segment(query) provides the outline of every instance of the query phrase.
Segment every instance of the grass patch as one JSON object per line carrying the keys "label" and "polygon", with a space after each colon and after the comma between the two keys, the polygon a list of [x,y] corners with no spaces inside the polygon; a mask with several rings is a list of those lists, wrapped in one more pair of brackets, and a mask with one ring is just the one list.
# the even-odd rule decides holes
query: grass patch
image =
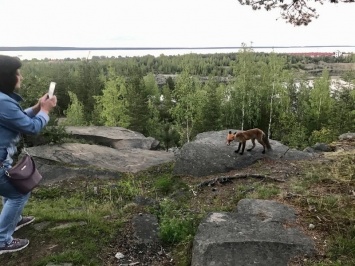
{"label": "grass patch", "polygon": [[174,179],[169,175],[162,175],[155,180],[154,185],[153,185],[156,190],[157,191],[165,195],[166,195],[172,192],[174,188]]}
{"label": "grass patch", "polygon": [[316,231],[325,236],[322,244],[326,243],[324,248],[325,258],[317,261],[311,260],[305,265],[355,265],[355,222],[354,195],[352,191],[355,187],[354,171],[355,171],[354,163],[355,155],[338,155],[337,158],[326,163],[310,163],[309,167],[305,168],[304,175],[293,180],[290,187],[292,192],[298,196],[292,199],[292,203],[302,208],[305,215],[304,219],[308,222],[316,225]]}
{"label": "grass patch", "polygon": [[258,186],[257,186],[255,190],[252,194],[252,197],[258,199],[270,199],[276,196],[280,193],[280,189],[276,186],[272,184],[262,184]]}
{"label": "grass patch", "polygon": [[[193,239],[200,221],[210,212],[235,211],[239,200],[246,198],[280,200],[300,210],[300,221],[307,226],[310,222],[316,226],[312,233],[317,236],[317,244],[325,256],[302,261],[306,265],[355,265],[355,214],[354,201],[355,179],[355,154],[343,155],[337,153],[337,157],[325,162],[319,161],[298,162],[301,170],[289,176],[286,182],[282,183],[250,178],[237,180],[224,184],[217,184],[213,187],[207,186],[198,191],[195,186],[202,180],[173,177],[171,164],[153,168],[135,175],[124,175],[120,178],[107,180],[79,178],[63,181],[50,186],[43,186],[35,190],[25,209],[25,213],[36,216],[35,226],[40,229],[27,228],[16,232],[16,237],[25,237],[31,240],[30,246],[21,252],[3,255],[0,261],[6,261],[8,265],[40,265],[70,263],[74,265],[109,265],[105,259],[109,256],[113,257],[117,249],[107,250],[111,246],[115,247],[117,239],[122,233],[131,216],[143,212],[150,212],[158,217],[160,231],[159,235],[165,249],[171,251],[175,265],[182,266],[190,265]],[[259,162],[248,170],[257,173],[267,172],[272,177],[275,167],[267,162]],[[135,201],[137,196],[151,199],[157,206],[139,207]]]}
{"label": "grass patch", "polygon": [[175,244],[183,242],[187,243],[192,240],[198,225],[199,220],[197,216],[192,214],[189,210],[188,206],[180,204],[173,200],[166,199],[161,203],[160,208],[159,216],[160,224],[160,237],[162,241],[168,244]]}

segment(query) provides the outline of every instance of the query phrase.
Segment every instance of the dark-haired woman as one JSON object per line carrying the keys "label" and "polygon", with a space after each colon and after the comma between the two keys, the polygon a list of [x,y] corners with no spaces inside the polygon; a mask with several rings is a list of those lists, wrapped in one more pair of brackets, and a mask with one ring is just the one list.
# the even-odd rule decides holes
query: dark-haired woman
{"label": "dark-haired woman", "polygon": [[[17,93],[20,89],[23,78],[20,71],[21,65],[21,61],[15,57],[0,55],[0,153],[0,161],[6,169],[11,168],[13,161],[12,157],[17,151],[17,144],[22,134],[30,134],[34,135],[39,133],[49,121],[49,113],[56,105],[57,100],[55,96],[49,99],[46,94],[40,98],[37,104],[32,107],[23,110],[19,103],[23,100]],[[22,213],[23,209],[28,200],[30,193],[24,195],[17,191],[9,182],[7,177],[4,172],[4,168],[0,168],[0,194],[3,198],[2,210],[0,216],[0,254],[18,251],[23,249],[28,246],[30,240],[24,239],[13,238],[14,231],[34,221],[34,217],[28,216],[23,218]]]}

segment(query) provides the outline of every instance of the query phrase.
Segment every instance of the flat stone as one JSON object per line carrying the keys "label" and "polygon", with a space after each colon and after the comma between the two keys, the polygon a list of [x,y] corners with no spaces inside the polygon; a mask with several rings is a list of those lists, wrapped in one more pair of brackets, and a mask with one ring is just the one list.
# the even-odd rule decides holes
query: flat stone
{"label": "flat stone", "polygon": [[238,212],[226,213],[228,212],[211,213],[201,222],[194,240],[191,266],[234,266],[238,265],[245,266],[253,265],[270,266],[286,266],[292,257],[300,255],[310,255],[315,254],[315,249],[313,241],[308,237],[304,235],[302,231],[295,223],[296,215],[294,210],[289,207],[274,201],[270,201],[243,199],[238,204],[237,208]]}

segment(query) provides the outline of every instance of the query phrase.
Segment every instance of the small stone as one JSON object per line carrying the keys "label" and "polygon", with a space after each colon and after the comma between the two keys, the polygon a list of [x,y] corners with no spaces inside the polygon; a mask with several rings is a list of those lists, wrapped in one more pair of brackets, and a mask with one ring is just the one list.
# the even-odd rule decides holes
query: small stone
{"label": "small stone", "polygon": [[313,224],[309,224],[309,229],[314,229],[315,227],[315,225]]}
{"label": "small stone", "polygon": [[122,253],[118,252],[117,254],[116,252],[115,258],[120,259],[121,259],[125,257]]}

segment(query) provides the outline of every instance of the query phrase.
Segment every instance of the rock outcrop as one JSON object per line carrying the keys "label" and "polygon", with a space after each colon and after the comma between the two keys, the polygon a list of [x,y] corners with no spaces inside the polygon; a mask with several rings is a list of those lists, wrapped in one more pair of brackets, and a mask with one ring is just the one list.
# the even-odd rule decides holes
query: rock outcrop
{"label": "rock outcrop", "polygon": [[346,140],[349,141],[355,141],[355,133],[348,132],[348,133],[341,134],[339,137],[339,140],[342,141]]}
{"label": "rock outcrop", "polygon": [[251,141],[247,141],[246,147],[243,155],[235,153],[238,143],[233,141],[230,146],[226,146],[226,138],[228,131],[238,131],[234,129],[206,132],[197,135],[195,140],[184,145],[176,156],[176,161],[174,169],[174,174],[181,176],[204,176],[228,172],[232,170],[243,168],[252,164],[261,159],[282,160],[294,160],[309,159],[319,155],[292,149],[275,140],[269,140],[272,147],[272,151],[266,151],[266,154],[262,154],[262,146],[256,142],[255,148],[250,152],[245,150],[252,146]]}
{"label": "rock outcrop", "polygon": [[106,177],[119,176],[119,173],[125,173],[129,172],[134,173],[148,169],[150,167],[174,161],[174,154],[163,151],[156,151],[140,149],[120,150],[102,146],[76,143],[67,143],[60,145],[46,145],[29,148],[26,148],[30,154],[35,157],[41,173],[45,180],[57,180],[65,177],[68,178],[79,175],[98,176]]}
{"label": "rock outcrop", "polygon": [[139,149],[156,150],[159,146],[159,141],[151,137],[146,137],[142,134],[125,128],[119,127],[93,126],[68,126],[65,128],[67,133],[71,134],[75,137],[84,139],[91,142],[99,145],[111,147],[119,150],[134,149],[132,148]]}
{"label": "rock outcrop", "polygon": [[124,128],[114,127],[66,127],[66,130],[78,138],[83,138],[93,144],[70,143],[50,145],[44,145],[27,148],[27,150],[35,159],[38,167],[41,173],[44,178],[42,183],[49,183],[78,176],[107,178],[112,177],[119,177],[123,173],[136,173],[140,171],[146,170],[152,166],[156,166],[174,161],[174,153],[156,150],[159,142],[152,137],[146,138],[142,134]]}

